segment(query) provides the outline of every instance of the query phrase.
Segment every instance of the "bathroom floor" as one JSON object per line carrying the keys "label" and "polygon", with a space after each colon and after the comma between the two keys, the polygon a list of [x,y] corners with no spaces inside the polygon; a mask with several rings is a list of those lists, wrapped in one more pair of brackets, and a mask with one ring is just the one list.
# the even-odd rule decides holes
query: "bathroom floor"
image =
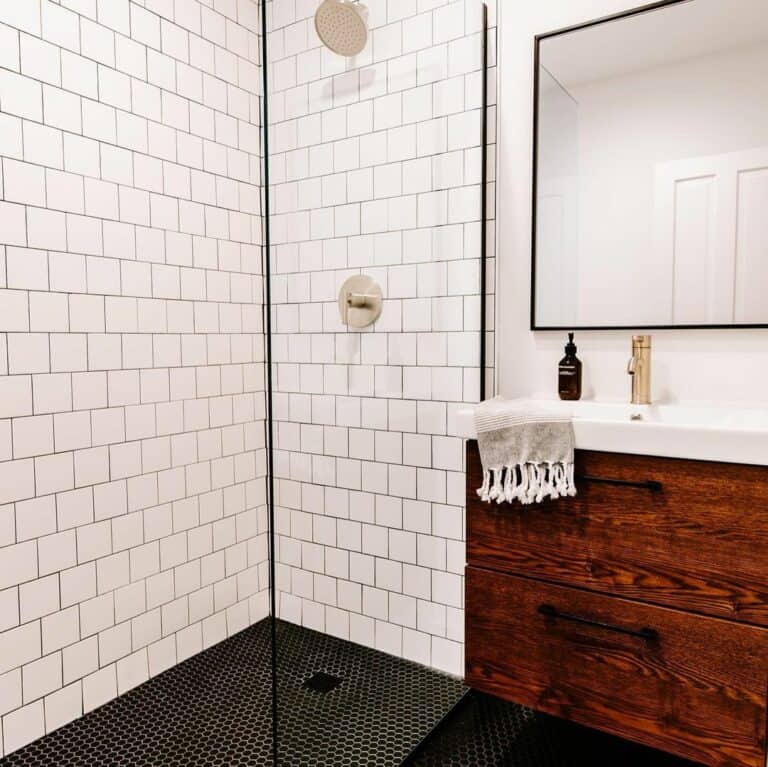
{"label": "bathroom floor", "polygon": [[243,765],[266,767],[273,764],[273,742],[271,712],[272,694],[270,678],[270,627],[267,619],[171,669],[72,723],[12,754],[0,763],[4,767],[171,767]]}
{"label": "bathroom floor", "polygon": [[465,698],[444,722],[407,762],[407,767],[701,767],[696,764],[647,748],[548,716],[472,691]]}
{"label": "bathroom floor", "polygon": [[[286,623],[276,623],[278,647],[278,764],[294,767],[444,767],[648,767],[694,767],[687,763],[472,692],[457,680],[391,656]],[[274,764],[270,642],[270,625],[268,619],[172,669],[101,708],[2,760],[2,767],[108,767],[266,767]]]}
{"label": "bathroom floor", "polygon": [[[468,692],[461,681],[426,668],[368,648],[284,623],[277,623],[278,704],[278,765],[289,767],[399,767],[409,755],[436,727]],[[305,681],[316,671],[324,672],[320,682],[337,683],[328,693],[306,688]]]}
{"label": "bathroom floor", "polygon": [[[99,709],[2,760],[2,767],[191,767],[264,767],[274,764],[271,669],[271,633],[268,619],[175,667]],[[279,621],[276,626],[278,695],[278,764],[294,767],[398,767],[467,693],[460,681],[399,658]]]}

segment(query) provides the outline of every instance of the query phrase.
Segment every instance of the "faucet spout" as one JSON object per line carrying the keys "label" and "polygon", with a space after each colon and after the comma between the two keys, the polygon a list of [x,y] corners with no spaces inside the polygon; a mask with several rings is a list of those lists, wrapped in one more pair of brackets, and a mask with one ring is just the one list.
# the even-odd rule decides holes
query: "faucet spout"
{"label": "faucet spout", "polygon": [[627,367],[627,373],[631,376],[632,384],[632,390],[631,403],[635,405],[644,405],[651,404],[651,356],[652,340],[650,335],[638,335],[633,337],[632,344],[632,354]]}

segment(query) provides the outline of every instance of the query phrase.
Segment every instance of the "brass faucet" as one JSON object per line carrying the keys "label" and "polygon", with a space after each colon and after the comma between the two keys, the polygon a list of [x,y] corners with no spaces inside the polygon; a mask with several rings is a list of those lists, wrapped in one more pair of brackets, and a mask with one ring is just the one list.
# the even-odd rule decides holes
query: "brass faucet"
{"label": "brass faucet", "polygon": [[635,405],[646,405],[651,404],[651,352],[652,340],[650,335],[635,335],[632,340],[632,356],[629,361],[627,371],[632,379],[632,396],[631,403]]}

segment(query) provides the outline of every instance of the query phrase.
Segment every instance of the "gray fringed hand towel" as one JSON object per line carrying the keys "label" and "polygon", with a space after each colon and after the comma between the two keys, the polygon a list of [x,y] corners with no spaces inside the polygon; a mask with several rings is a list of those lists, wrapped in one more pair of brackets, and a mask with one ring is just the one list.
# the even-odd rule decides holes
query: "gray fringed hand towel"
{"label": "gray fringed hand towel", "polygon": [[476,491],[483,501],[511,502],[516,499],[524,504],[539,503],[546,498],[556,499],[562,496],[574,496],[576,492],[574,480],[574,433],[570,415],[552,410],[520,400],[507,400],[498,397],[480,403],[475,412],[475,422],[483,471],[483,486]]}

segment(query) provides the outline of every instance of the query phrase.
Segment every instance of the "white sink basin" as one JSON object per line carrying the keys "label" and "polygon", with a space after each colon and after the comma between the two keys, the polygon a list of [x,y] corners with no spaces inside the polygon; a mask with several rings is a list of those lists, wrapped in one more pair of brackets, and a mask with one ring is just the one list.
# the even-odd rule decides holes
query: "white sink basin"
{"label": "white sink basin", "polygon": [[[602,403],[591,401],[569,402],[532,400],[532,406],[544,406],[572,413],[577,448],[582,449],[762,465],[768,465],[768,410],[672,405],[635,406],[627,404]],[[456,430],[459,435],[468,438],[475,438],[474,409],[468,408],[456,412]]]}

